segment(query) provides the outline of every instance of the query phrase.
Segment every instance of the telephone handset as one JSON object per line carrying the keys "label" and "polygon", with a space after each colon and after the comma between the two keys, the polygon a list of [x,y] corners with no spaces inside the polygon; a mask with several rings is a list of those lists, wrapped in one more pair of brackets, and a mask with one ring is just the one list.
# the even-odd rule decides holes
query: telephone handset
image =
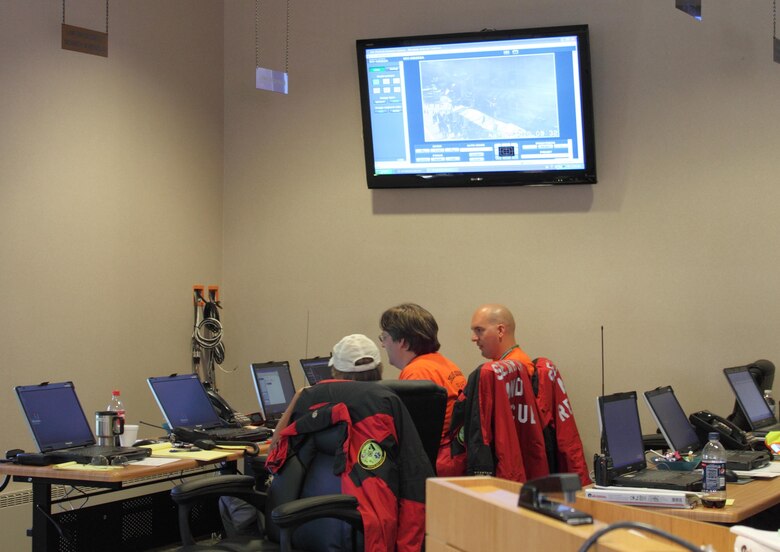
{"label": "telephone handset", "polygon": [[708,411],[705,410],[693,413],[689,417],[690,421],[696,430],[700,440],[704,443],[708,442],[708,432],[715,432],[719,433],[719,439],[726,449],[737,450],[747,450],[752,447],[745,432],[730,421]]}
{"label": "telephone handset", "polygon": [[246,415],[235,410],[229,405],[225,399],[207,385],[206,390],[212,406],[220,418],[231,424],[237,424],[241,426],[251,425],[252,423],[251,419]]}

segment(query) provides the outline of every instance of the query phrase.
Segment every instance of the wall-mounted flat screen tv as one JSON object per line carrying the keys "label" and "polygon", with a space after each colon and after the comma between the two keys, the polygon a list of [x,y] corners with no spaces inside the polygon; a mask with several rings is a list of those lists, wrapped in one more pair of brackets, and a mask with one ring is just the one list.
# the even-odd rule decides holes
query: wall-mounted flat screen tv
{"label": "wall-mounted flat screen tv", "polygon": [[527,185],[588,184],[597,183],[588,25],[358,40],[356,44],[368,188],[398,188]]}

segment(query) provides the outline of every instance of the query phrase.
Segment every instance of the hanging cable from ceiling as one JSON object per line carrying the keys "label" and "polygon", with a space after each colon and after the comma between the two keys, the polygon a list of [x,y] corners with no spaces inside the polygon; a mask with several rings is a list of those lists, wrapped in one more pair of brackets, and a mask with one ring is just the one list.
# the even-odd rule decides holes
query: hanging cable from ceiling
{"label": "hanging cable from ceiling", "polygon": [[776,23],[777,15],[776,4],[776,0],[773,0],[773,59],[775,63],[780,63],[780,39],[777,35]]}
{"label": "hanging cable from ceiling", "polygon": [[290,29],[290,0],[286,0],[286,21],[284,63],[284,71],[278,71],[267,68],[261,67],[260,62],[260,24],[261,20],[260,11],[260,0],[255,0],[255,42],[256,88],[259,89],[288,94],[289,43]]}

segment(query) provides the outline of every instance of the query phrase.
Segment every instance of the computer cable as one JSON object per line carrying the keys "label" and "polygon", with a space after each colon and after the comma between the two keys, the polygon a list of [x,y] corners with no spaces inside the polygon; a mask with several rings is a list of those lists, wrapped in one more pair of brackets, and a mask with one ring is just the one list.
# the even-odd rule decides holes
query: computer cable
{"label": "computer cable", "polygon": [[637,529],[651,533],[665,538],[675,543],[692,552],[702,552],[703,548],[698,547],[689,542],[646,523],[626,521],[612,524],[593,533],[583,544],[577,552],[585,552],[593,546],[602,535],[617,529]]}

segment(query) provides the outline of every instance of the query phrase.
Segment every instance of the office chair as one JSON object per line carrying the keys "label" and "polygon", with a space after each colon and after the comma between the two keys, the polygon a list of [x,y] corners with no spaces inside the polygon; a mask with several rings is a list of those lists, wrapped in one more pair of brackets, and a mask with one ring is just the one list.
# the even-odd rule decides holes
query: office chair
{"label": "office chair", "polygon": [[[266,493],[256,490],[251,476],[224,476],[184,483],[171,490],[171,497],[179,506],[180,532],[185,551],[228,550],[291,551],[350,550],[377,550],[414,550],[406,545],[421,546],[424,533],[424,503],[425,479],[434,475],[415,427],[401,399],[389,389],[373,382],[345,382],[320,383],[301,392],[293,412],[290,425],[281,432],[281,438],[269,455],[267,467],[274,475]],[[198,499],[231,495],[247,501],[264,514],[265,534],[263,538],[243,537],[227,538],[213,545],[195,545],[189,525],[189,511]]]}
{"label": "office chair", "polygon": [[[762,393],[767,389],[771,390],[773,386],[775,367],[771,361],[760,359],[748,365],[748,370],[758,386]],[[726,418],[744,431],[749,431],[752,429],[737,401],[735,401],[734,407],[732,413]]]}
{"label": "office chair", "polygon": [[470,374],[464,391],[465,399],[461,405],[455,405],[462,413],[463,431],[466,454],[466,470],[468,475],[489,475],[520,482],[549,475],[547,453],[538,410],[529,375],[521,363],[513,360],[487,361]]}
{"label": "office chair", "polygon": [[428,380],[382,380],[380,383],[394,391],[401,399],[409,413],[414,423],[432,467],[435,473],[446,410],[447,394],[444,388]]}

